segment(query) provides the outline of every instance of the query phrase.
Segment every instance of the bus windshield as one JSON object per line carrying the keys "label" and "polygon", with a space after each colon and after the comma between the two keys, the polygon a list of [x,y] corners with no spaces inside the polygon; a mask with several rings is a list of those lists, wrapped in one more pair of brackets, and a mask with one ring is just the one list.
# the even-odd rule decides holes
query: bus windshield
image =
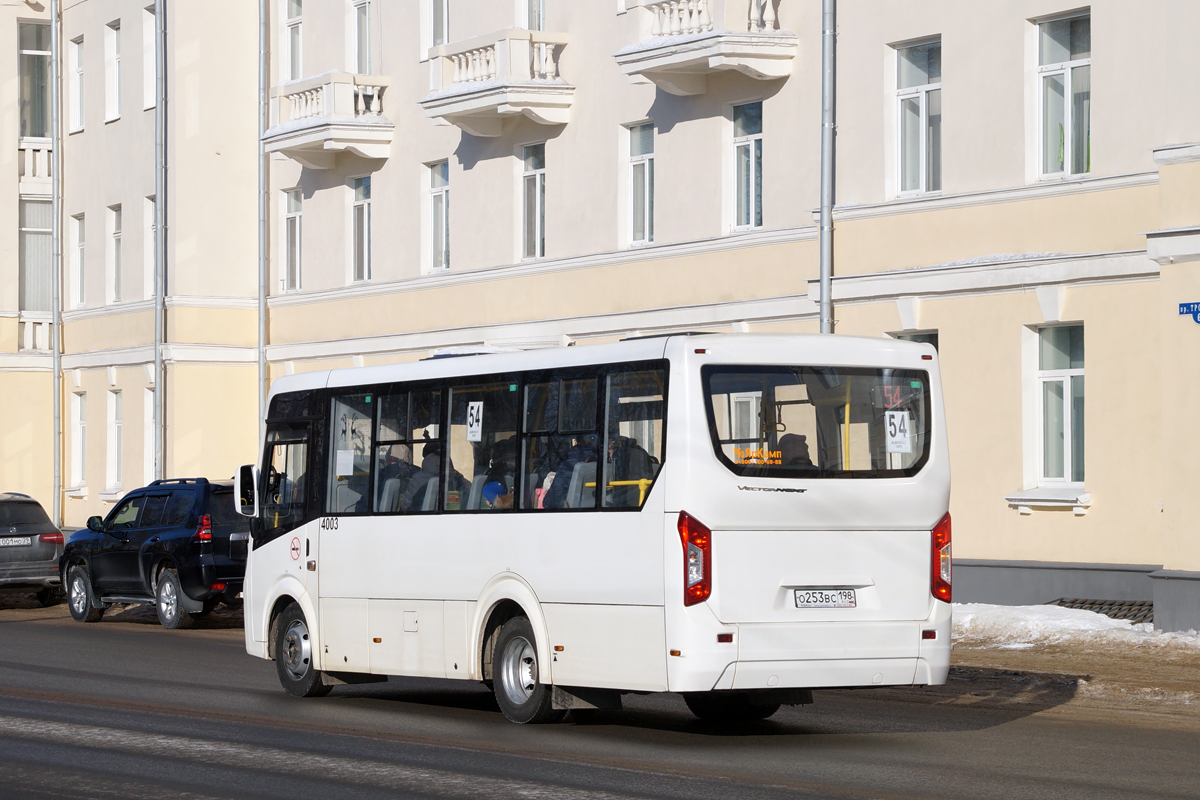
{"label": "bus windshield", "polygon": [[789,478],[844,478],[901,477],[916,474],[928,459],[931,423],[929,381],[926,371],[903,369],[794,366],[707,365],[701,371],[711,438],[718,458],[729,469],[739,476]]}

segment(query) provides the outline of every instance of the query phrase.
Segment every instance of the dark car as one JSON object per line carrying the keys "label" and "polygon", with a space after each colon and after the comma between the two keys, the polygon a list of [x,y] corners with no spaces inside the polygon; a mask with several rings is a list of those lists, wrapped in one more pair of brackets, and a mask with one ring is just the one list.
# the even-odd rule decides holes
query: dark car
{"label": "dark car", "polygon": [[161,624],[167,628],[188,628],[196,618],[212,611],[219,603],[236,604],[242,591],[249,534],[248,519],[236,514],[232,482],[197,478],[161,480],[127,494],[105,518],[90,517],[86,528],[70,536],[59,562],[72,616],[79,621],[95,623],[112,604],[154,604]]}
{"label": "dark car", "polygon": [[34,593],[43,606],[54,605],[61,596],[61,584],[57,562],[63,549],[63,534],[53,523],[40,504],[30,496],[18,493],[0,493],[0,593]]}

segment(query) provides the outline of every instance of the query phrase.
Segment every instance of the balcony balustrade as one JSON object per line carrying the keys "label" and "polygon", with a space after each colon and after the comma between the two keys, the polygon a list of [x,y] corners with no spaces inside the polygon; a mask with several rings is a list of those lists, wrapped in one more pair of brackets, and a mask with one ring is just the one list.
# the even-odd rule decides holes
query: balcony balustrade
{"label": "balcony balustrade", "polygon": [[47,352],[51,350],[51,334],[52,318],[50,313],[21,312],[18,319],[18,347],[20,351]]}
{"label": "balcony balustrade", "polygon": [[51,194],[52,143],[50,139],[21,138],[18,144],[18,164],[19,192],[23,195],[47,195]]}
{"label": "balcony balustrade", "polygon": [[541,124],[562,125],[568,122],[575,87],[566,83],[559,74],[559,58],[568,41],[566,35],[512,28],[452,44],[435,47],[430,50],[431,91],[420,103],[428,118],[444,120],[475,136],[499,137],[504,118],[521,114]]}
{"label": "balcony balustrade", "polygon": [[384,159],[388,157],[395,126],[384,114],[384,102],[390,78],[361,75],[333,71],[314,77],[277,85],[272,91],[273,107],[273,124],[263,136],[266,152],[279,152],[311,169],[331,169],[339,153],[346,152],[368,159]]}
{"label": "balcony balustrade", "polygon": [[798,36],[780,27],[776,7],[778,0],[627,0],[632,8],[641,8],[639,24],[642,40],[616,53],[615,58],[623,73],[635,82],[649,81],[670,93],[681,96],[701,94],[706,90],[707,76],[716,72],[733,70],[762,81],[788,77],[798,48]]}

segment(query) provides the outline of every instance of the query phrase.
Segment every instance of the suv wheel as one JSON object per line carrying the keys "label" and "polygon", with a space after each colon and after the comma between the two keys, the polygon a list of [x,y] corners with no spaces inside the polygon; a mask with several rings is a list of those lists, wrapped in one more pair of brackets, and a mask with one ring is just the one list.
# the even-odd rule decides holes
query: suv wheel
{"label": "suv wheel", "polygon": [[35,596],[41,607],[45,608],[53,606],[59,603],[62,598],[62,589],[47,587],[35,593]]}
{"label": "suv wheel", "polygon": [[326,696],[332,689],[321,681],[321,674],[314,666],[311,638],[304,613],[299,604],[293,602],[286,607],[278,619],[275,652],[275,660],[280,681],[284,689],[290,694],[300,697]]}
{"label": "suv wheel", "polygon": [[183,594],[177,571],[171,568],[166,568],[160,574],[156,591],[156,608],[159,620],[163,627],[169,629],[182,629],[191,627],[194,621],[193,615],[183,610],[181,602]]}
{"label": "suv wheel", "polygon": [[77,621],[90,623],[99,621],[104,613],[104,609],[94,607],[92,589],[88,572],[84,566],[76,565],[68,571],[68,592],[69,606],[72,617]]}
{"label": "suv wheel", "polygon": [[536,642],[531,624],[523,617],[516,617],[503,624],[497,635],[493,671],[494,692],[499,706],[506,718],[515,723],[534,723],[555,721],[565,715],[552,707],[552,686],[540,681]]}

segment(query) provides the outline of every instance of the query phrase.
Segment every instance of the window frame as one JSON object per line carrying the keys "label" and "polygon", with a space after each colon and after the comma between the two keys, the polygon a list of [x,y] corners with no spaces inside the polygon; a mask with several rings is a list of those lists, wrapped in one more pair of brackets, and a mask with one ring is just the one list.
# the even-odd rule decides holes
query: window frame
{"label": "window frame", "polygon": [[[1036,330],[1037,357],[1035,375],[1037,422],[1036,430],[1037,462],[1037,487],[1042,488],[1062,488],[1083,489],[1086,479],[1086,471],[1082,471],[1082,480],[1073,480],[1073,452],[1076,433],[1073,426],[1071,411],[1071,384],[1074,377],[1085,378],[1085,412],[1084,431],[1079,432],[1086,444],[1086,344],[1084,359],[1085,367],[1056,369],[1042,369],[1040,361],[1042,332],[1055,328],[1079,327],[1086,339],[1085,325],[1077,323],[1050,324],[1039,326]],[[1045,385],[1054,382],[1062,383],[1063,390],[1063,478],[1046,477],[1046,457],[1045,442],[1047,418],[1045,399]]]}
{"label": "window frame", "polygon": [[105,47],[105,122],[112,122],[121,118],[121,23],[119,19],[107,24],[104,29]]}
{"label": "window frame", "polygon": [[293,17],[289,15],[290,0],[280,0],[282,8],[284,42],[282,50],[285,60],[282,71],[285,75],[285,80],[290,81],[299,80],[303,75],[303,9],[301,4],[299,13]]}
{"label": "window frame", "polygon": [[[350,5],[351,36],[353,44],[354,57],[351,66],[353,73],[363,75],[370,75],[372,66],[370,20],[371,0],[351,0]],[[360,15],[364,15],[364,24],[360,26]],[[363,40],[365,33],[365,44]]]}
{"label": "window frame", "polygon": [[[731,104],[729,122],[733,125],[732,152],[732,179],[731,184],[733,199],[731,210],[733,215],[731,230],[735,232],[742,232],[763,229],[765,220],[762,220],[762,186],[761,163],[763,156],[763,133],[761,126],[758,133],[739,136],[736,133],[736,114],[738,108],[753,105],[760,105],[760,121],[763,117],[762,112],[763,101],[755,100],[750,102]],[[738,164],[739,150],[744,147],[750,149],[750,159],[751,171],[747,206],[749,223],[741,225],[738,214]]]}
{"label": "window frame", "polygon": [[[521,145],[521,165],[522,169],[520,199],[521,197],[521,256],[523,261],[531,261],[545,258],[545,232],[546,156],[546,141]],[[533,224],[533,251],[531,254],[529,241],[530,223],[527,196],[531,180],[534,187],[535,204]],[[530,156],[530,149],[542,147],[542,167],[530,169],[528,165]]]}
{"label": "window frame", "polygon": [[69,41],[68,52],[68,133],[74,133],[85,129],[86,109],[84,93],[85,75],[85,36],[80,36]]}
{"label": "window frame", "polygon": [[[937,156],[939,175],[938,188],[929,188],[929,144],[928,139],[929,117],[929,93],[942,90],[942,81],[940,77],[936,82],[900,88],[901,52],[909,48],[937,44],[940,52],[941,37],[906,43],[895,47],[896,62],[895,119],[896,141],[896,175],[897,197],[909,197],[941,193],[941,148],[939,143]],[[905,100],[918,99],[919,111],[918,162],[918,189],[904,189],[904,143],[903,108]]]}
{"label": "window frame", "polygon": [[[53,221],[50,222],[51,227],[40,228],[28,225],[30,215],[25,212],[29,204],[51,205],[51,199],[41,196],[19,196],[18,204],[18,311],[52,311],[51,303],[47,300],[45,309],[28,308],[26,288],[30,274],[29,250],[26,246],[26,238],[28,234],[37,234],[47,238],[53,235]],[[53,255],[45,265],[46,286],[52,289],[52,282],[57,279],[54,275]]]}
{"label": "window frame", "polygon": [[71,462],[72,488],[81,488],[87,486],[87,391],[72,392],[71,403],[72,425],[72,458]]}
{"label": "window frame", "polygon": [[143,73],[142,80],[143,110],[149,110],[156,107],[157,99],[157,49],[156,45],[157,27],[157,21],[154,5],[142,9],[141,19],[142,25],[142,67]]}
{"label": "window frame", "polygon": [[[351,177],[351,215],[350,224],[351,254],[350,273],[351,283],[367,283],[372,279],[371,214],[371,175]],[[365,197],[359,199],[358,194],[361,187],[364,191]],[[361,216],[362,221],[361,236],[358,225]]]}
{"label": "window frame", "polygon": [[[1043,25],[1085,18],[1089,19],[1089,40],[1091,14],[1089,10],[1082,13],[1075,12],[1034,20],[1034,52],[1037,116],[1037,173],[1039,180],[1059,180],[1081,178],[1091,174],[1089,152],[1086,158],[1086,169],[1082,172],[1071,172],[1071,166],[1074,160],[1073,144],[1075,124],[1073,102],[1073,92],[1074,70],[1079,67],[1088,66],[1090,83],[1091,48],[1087,58],[1063,61],[1046,64],[1041,64],[1041,30]],[[1054,75],[1063,75],[1064,100],[1063,171],[1047,173],[1044,169],[1046,163],[1045,142],[1047,121],[1045,117],[1045,90],[1046,78]],[[1089,129],[1088,144],[1090,152],[1090,111],[1089,107]]]}
{"label": "window frame", "polygon": [[123,436],[123,402],[122,391],[117,389],[107,391],[107,425],[106,470],[106,489],[111,490],[119,490],[122,486]]}
{"label": "window frame", "polygon": [[[449,0],[430,0],[430,39],[431,47],[436,47],[450,43],[450,15]],[[438,27],[438,17],[435,10],[441,8],[441,28]],[[422,55],[427,58],[427,52]]]}
{"label": "window frame", "polygon": [[106,257],[107,274],[107,302],[113,304],[122,302],[122,279],[121,275],[122,259],[122,235],[123,217],[121,204],[116,204],[107,208],[107,217],[108,237]]}
{"label": "window frame", "polygon": [[[446,272],[451,268],[450,251],[450,194],[449,159],[428,163],[429,175],[428,197],[429,201],[429,223],[430,239],[428,271],[432,273]],[[444,183],[440,186],[435,186],[437,171],[440,167],[444,169]],[[436,210],[440,201],[441,207],[442,226],[440,231],[438,230]],[[442,246],[438,248],[439,236]]]}
{"label": "window frame", "polygon": [[81,213],[71,217],[72,221],[71,239],[72,243],[72,261],[71,265],[73,276],[74,304],[75,308],[83,308],[86,304],[86,215]]}
{"label": "window frame", "polygon": [[[284,222],[283,228],[284,248],[283,273],[280,277],[281,290],[286,293],[300,291],[302,287],[302,279],[303,203],[302,189],[297,188],[283,190],[283,200]],[[292,210],[291,202],[294,195],[297,199],[297,209]]]}
{"label": "window frame", "polygon": [[[630,220],[629,237],[629,246],[638,247],[650,245],[654,243],[654,179],[655,141],[657,137],[657,131],[653,121],[625,125],[629,140],[628,175]],[[651,130],[651,148],[648,154],[634,155],[632,146],[634,130],[648,126]],[[642,207],[643,213],[641,222],[644,235],[640,240],[636,236],[638,220],[636,212],[637,200],[635,173],[639,166],[644,169]]]}
{"label": "window frame", "polygon": [[45,112],[46,135],[36,136],[32,134],[20,133],[20,140],[33,139],[38,140],[51,138],[50,123],[51,110],[49,97],[50,93],[50,85],[51,59],[53,55],[51,50],[39,50],[22,48],[20,44],[21,38],[20,29],[26,26],[36,26],[50,28],[49,22],[18,21],[18,111],[19,125],[24,125],[26,118],[25,103],[33,100],[24,96],[25,83],[23,70],[24,60],[23,56],[39,56],[45,59],[44,73],[46,77],[45,98]]}

